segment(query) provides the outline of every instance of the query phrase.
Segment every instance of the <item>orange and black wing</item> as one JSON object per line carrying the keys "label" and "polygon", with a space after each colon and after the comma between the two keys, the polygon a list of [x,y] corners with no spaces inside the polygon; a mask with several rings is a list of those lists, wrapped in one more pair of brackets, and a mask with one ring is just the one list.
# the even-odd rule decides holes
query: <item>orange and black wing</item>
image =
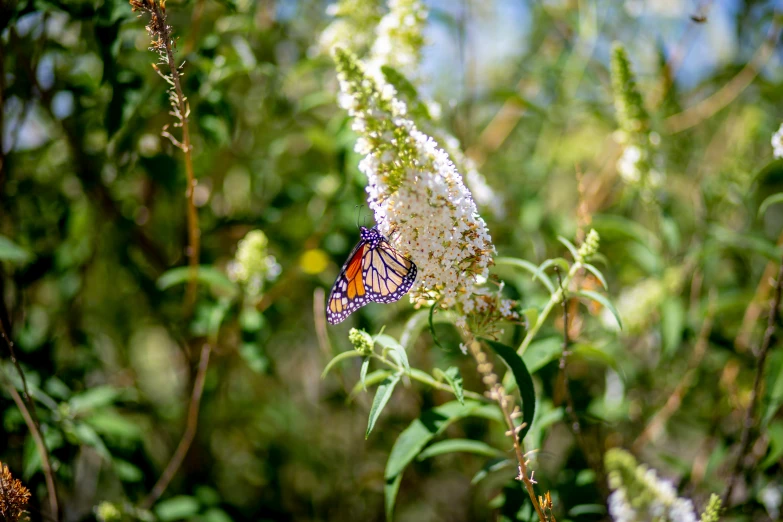
{"label": "orange and black wing", "polygon": [[376,248],[369,248],[364,257],[363,267],[364,277],[364,284],[368,296],[373,302],[390,303],[398,300],[409,291],[415,281],[417,273],[417,267],[412,261],[404,256],[386,241],[381,241]]}
{"label": "orange and black wing", "polygon": [[342,268],[332,288],[327,304],[326,314],[329,324],[336,324],[342,322],[350,314],[370,301],[365,286],[362,266],[364,257],[368,248],[366,241],[360,241],[355,248]]}

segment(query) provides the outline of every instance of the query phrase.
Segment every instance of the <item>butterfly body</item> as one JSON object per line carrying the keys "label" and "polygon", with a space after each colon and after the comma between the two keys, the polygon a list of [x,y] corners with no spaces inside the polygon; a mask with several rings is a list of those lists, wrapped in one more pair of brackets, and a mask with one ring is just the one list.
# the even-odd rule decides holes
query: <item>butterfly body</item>
{"label": "butterfly body", "polygon": [[327,304],[327,319],[330,324],[338,324],[354,311],[370,302],[390,303],[398,300],[410,290],[416,278],[417,270],[416,265],[393,247],[385,236],[376,227],[370,228],[360,227],[360,240],[343,266],[330,294]]}

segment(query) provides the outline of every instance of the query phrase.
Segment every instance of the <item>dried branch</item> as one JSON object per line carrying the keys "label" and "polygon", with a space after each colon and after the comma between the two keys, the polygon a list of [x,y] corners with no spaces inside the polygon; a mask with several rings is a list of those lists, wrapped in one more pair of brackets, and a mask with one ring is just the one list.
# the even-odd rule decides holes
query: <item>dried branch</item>
{"label": "dried branch", "polygon": [[488,361],[486,354],[482,350],[480,344],[477,340],[473,339],[468,344],[470,352],[477,364],[478,372],[482,375],[482,379],[488,390],[488,396],[497,402],[502,412],[508,428],[507,435],[512,439],[516,457],[518,462],[519,472],[517,479],[523,482],[539,518],[541,522],[548,522],[543,512],[539,501],[536,496],[533,486],[536,483],[532,474],[528,475],[527,466],[528,462],[518,434],[525,425],[515,426],[513,419],[521,415],[518,406],[514,405],[513,397],[507,395],[497,376],[493,371],[492,363]]}
{"label": "dried branch", "polygon": [[743,464],[750,445],[750,435],[755,423],[754,414],[759,398],[765,363],[771,343],[772,337],[775,331],[776,321],[781,300],[781,291],[783,287],[783,259],[780,266],[774,285],[773,296],[771,300],[767,325],[758,354],[754,383],[751,393],[751,400],[746,412],[740,442],[740,449],[726,488],[722,497],[722,505],[728,507],[728,502],[737,479],[743,468]]}
{"label": "dried branch", "polygon": [[24,396],[24,400],[10,382],[6,381],[5,374],[0,366],[0,374],[4,384],[20,411],[30,431],[40,456],[46,484],[51,516],[54,520],[59,520],[59,511],[56,486],[47,448],[40,430],[40,424],[32,397],[29,391],[25,375],[16,357],[13,343],[8,336],[2,321],[0,321],[0,334],[8,350],[12,364],[14,365],[20,377]]}
{"label": "dried branch", "polygon": [[194,383],[186,422],[186,426],[181,439],[173,455],[154,487],[141,504],[142,509],[148,509],[158,500],[170,483],[183,461],[195,437],[197,429],[201,398],[202,397],[211,350],[211,344],[203,344],[198,368]]}
{"label": "dried branch", "polygon": [[[172,27],[167,24],[165,5],[165,1],[155,0],[129,0],[133,10],[150,14],[150,23],[146,28],[152,39],[150,50],[158,53],[160,57],[158,64],[153,64],[153,68],[170,85],[169,98],[172,108],[170,114],[177,119],[173,126],[182,128],[182,139],[178,140],[168,130],[168,126],[164,127],[162,134],[184,153],[187,182],[186,188],[188,240],[187,255],[189,260],[190,276],[186,291],[185,302],[186,315],[189,315],[195,302],[200,245],[200,234],[197,213],[194,200],[194,195],[197,184],[194,173],[192,158],[192,148],[189,127],[190,108],[181,85],[182,68],[184,63],[178,66],[174,59],[174,49],[175,42],[172,37]],[[158,65],[168,66],[169,73],[165,74],[159,69]]]}

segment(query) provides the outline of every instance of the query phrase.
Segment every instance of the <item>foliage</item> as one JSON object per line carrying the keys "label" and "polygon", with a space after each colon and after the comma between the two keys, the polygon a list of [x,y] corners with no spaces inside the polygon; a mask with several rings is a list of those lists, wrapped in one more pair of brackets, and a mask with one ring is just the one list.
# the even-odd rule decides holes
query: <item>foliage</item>
{"label": "foliage", "polygon": [[[12,516],[51,520],[593,520],[742,520],[779,519],[783,505],[783,355],[778,339],[783,185],[779,8],[773,2],[705,3],[696,13],[688,2],[453,2],[442,0],[288,0],[78,1],[22,0],[0,4],[0,453],[3,486],[0,507],[26,496]],[[420,268],[412,293],[395,303],[366,305],[337,327],[326,325],[323,300],[357,238],[368,207],[381,231]]]}

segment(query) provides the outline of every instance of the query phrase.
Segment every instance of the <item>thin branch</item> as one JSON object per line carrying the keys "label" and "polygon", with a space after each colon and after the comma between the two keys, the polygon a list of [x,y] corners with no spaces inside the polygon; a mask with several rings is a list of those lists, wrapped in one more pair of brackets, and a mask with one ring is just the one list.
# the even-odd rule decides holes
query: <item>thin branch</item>
{"label": "thin branch", "polygon": [[168,486],[181,465],[196,435],[200,406],[212,346],[207,342],[202,348],[199,364],[192,392],[185,429],[181,439],[174,453],[159,479],[149,494],[141,504],[142,509],[149,509],[160,497]]}
{"label": "thin branch", "polygon": [[665,120],[665,125],[668,131],[673,134],[686,130],[713,116],[739,96],[743,90],[749,86],[772,55],[780,32],[777,9],[773,16],[773,21],[766,39],[758,49],[750,61],[740,72],[718,91],[696,105],[670,117]]}
{"label": "thin branch", "polygon": [[185,158],[185,167],[187,179],[187,187],[186,191],[188,239],[187,253],[190,269],[190,276],[186,291],[185,300],[186,315],[189,315],[195,302],[196,295],[200,245],[200,234],[197,213],[194,200],[196,184],[192,159],[192,148],[189,127],[190,108],[182,89],[180,67],[175,64],[173,47],[175,43],[172,37],[172,27],[167,24],[165,8],[159,0],[130,0],[133,9],[149,13],[151,18],[147,30],[153,38],[151,49],[161,53],[161,61],[168,65],[170,77],[164,76],[154,63],[153,66],[157,72],[163,76],[173,89],[169,97],[173,110],[171,114],[179,120],[174,126],[182,128],[182,140],[178,141],[165,127],[162,134],[171,140],[173,144],[183,151]]}
{"label": "thin branch", "polygon": [[513,405],[513,398],[506,394],[505,390],[493,370],[492,363],[489,362],[478,341],[473,339],[468,342],[469,350],[477,364],[478,372],[482,375],[482,379],[488,390],[488,396],[498,403],[508,428],[507,435],[512,439],[519,470],[517,480],[522,481],[539,518],[540,522],[547,522],[547,519],[537,498],[532,484],[536,483],[531,473],[529,476],[527,467],[528,461],[518,434],[524,425],[515,426],[513,419],[521,414],[518,407]]}
{"label": "thin branch", "polygon": [[783,259],[780,266],[774,285],[773,297],[770,303],[769,315],[761,346],[758,353],[755,378],[753,388],[751,392],[751,400],[746,412],[740,442],[740,449],[732,472],[722,498],[722,505],[728,507],[728,502],[738,477],[743,468],[743,464],[750,445],[750,435],[755,423],[754,414],[759,399],[765,363],[771,343],[772,337],[775,331],[776,321],[781,300],[781,291],[783,287]]}
{"label": "thin branch", "polygon": [[0,366],[0,379],[20,411],[25,422],[32,436],[40,457],[44,474],[51,513],[51,518],[58,522],[59,518],[59,509],[56,494],[56,490],[51,466],[47,449],[42,435],[31,414],[24,401],[12,384],[7,380],[4,370]]}
{"label": "thin branch", "polygon": [[20,410],[37,446],[41,459],[49,500],[51,515],[57,521],[59,516],[59,510],[55,483],[47,449],[40,430],[40,425],[32,396],[29,391],[25,375],[16,356],[13,343],[8,336],[2,321],[0,319],[0,336],[4,341],[9,353],[11,361],[19,374],[24,395],[24,400],[10,383],[5,382],[5,374],[2,373],[3,379],[9,391]]}

